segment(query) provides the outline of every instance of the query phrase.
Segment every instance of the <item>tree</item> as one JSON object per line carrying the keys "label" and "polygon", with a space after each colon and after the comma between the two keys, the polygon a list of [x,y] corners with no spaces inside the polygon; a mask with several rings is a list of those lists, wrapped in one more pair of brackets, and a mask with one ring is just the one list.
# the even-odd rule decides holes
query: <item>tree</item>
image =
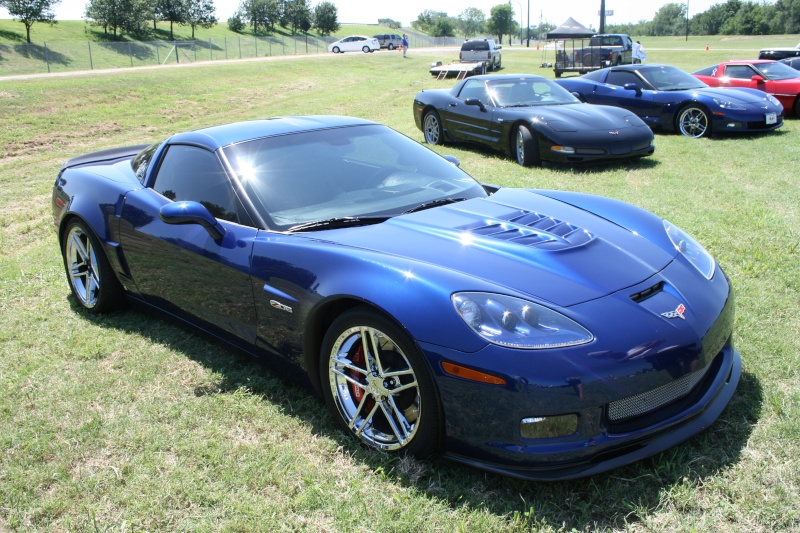
{"label": "tree", "polygon": [[431,36],[436,37],[451,37],[455,35],[455,23],[453,19],[449,17],[441,17],[436,19],[429,31]]}
{"label": "tree", "polygon": [[669,3],[662,6],[656,13],[653,19],[651,27],[651,34],[655,36],[676,36],[685,34],[686,14],[686,4]]}
{"label": "tree", "polygon": [[498,36],[498,42],[502,45],[503,35],[511,34],[515,26],[513,18],[513,10],[509,4],[501,4],[493,7],[490,11],[491,15],[486,25],[486,30],[493,35]]}
{"label": "tree", "polygon": [[281,7],[277,0],[242,0],[239,6],[239,10],[242,14],[243,19],[248,21],[252,26],[254,35],[258,34],[259,27],[263,26],[266,31],[271,31],[279,21],[281,16]]}
{"label": "tree", "polygon": [[57,24],[53,10],[54,6],[61,2],[59,0],[0,0],[0,6],[5,7],[14,20],[21,22],[25,25],[27,42],[30,43],[31,39],[30,35],[33,24],[37,22],[41,22],[53,25]]}
{"label": "tree", "polygon": [[478,35],[484,31],[485,21],[485,15],[483,11],[477,8],[472,7],[465,10],[458,16],[456,26],[461,35],[466,38]]}
{"label": "tree", "polygon": [[331,2],[323,1],[314,8],[313,19],[313,24],[316,29],[318,34],[322,36],[326,36],[338,31],[340,27],[338,20],[338,12],[336,6]]}
{"label": "tree", "polygon": [[153,16],[152,7],[147,0],[89,0],[84,16],[92,25],[102,26],[106,34],[110,27],[116,39],[123,32],[137,35],[144,34],[147,30],[147,23]]}
{"label": "tree", "polygon": [[402,25],[399,21],[396,21],[390,18],[379,18],[378,21],[379,24],[386,26],[393,29],[399,29],[403,26]]}
{"label": "tree", "polygon": [[304,22],[308,22],[311,17],[311,10],[308,4],[308,0],[286,0],[283,11],[282,23],[286,27],[291,29],[294,35]]}
{"label": "tree", "polygon": [[188,4],[186,0],[158,0],[155,9],[156,16],[161,20],[169,22],[170,26],[169,39],[174,41],[173,24],[183,24],[187,22],[188,14]]}
{"label": "tree", "polygon": [[448,17],[447,13],[430,10],[426,10],[419,14],[417,19],[411,23],[413,28],[427,33],[431,31],[438,19]]}
{"label": "tree", "polygon": [[188,0],[187,7],[187,14],[186,23],[192,28],[192,39],[195,39],[195,31],[198,27],[207,29],[213,27],[217,22],[213,0]]}
{"label": "tree", "polygon": [[237,11],[228,19],[227,24],[229,30],[235,33],[241,33],[244,29],[246,25],[244,21],[244,17],[241,12]]}

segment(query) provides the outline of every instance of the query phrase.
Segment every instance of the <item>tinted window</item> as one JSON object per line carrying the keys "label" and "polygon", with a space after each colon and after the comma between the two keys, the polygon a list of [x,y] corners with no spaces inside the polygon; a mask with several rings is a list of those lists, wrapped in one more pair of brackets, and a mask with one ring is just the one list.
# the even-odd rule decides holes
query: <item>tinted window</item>
{"label": "tinted window", "polygon": [[468,41],[462,44],[462,51],[481,51],[481,50],[485,51],[489,50],[489,45],[487,41]]}
{"label": "tinted window", "polygon": [[192,146],[180,145],[171,145],[168,150],[158,170],[153,189],[172,201],[194,201],[202,203],[216,218],[238,222],[236,203],[232,188],[227,176],[222,169],[215,154],[203,149]]}
{"label": "tinted window", "polygon": [[756,71],[749,66],[745,65],[729,65],[725,67],[724,75],[731,78],[742,79],[749,79],[753,76],[757,74]]}
{"label": "tinted window", "polygon": [[132,168],[138,180],[144,184],[146,173],[153,156],[155,152],[160,145],[160,142],[149,146],[140,152],[131,162]]}
{"label": "tinted window", "polygon": [[632,72],[624,71],[610,71],[606,83],[613,85],[622,87],[626,84],[631,83],[635,84],[638,88],[645,88],[641,78]]}

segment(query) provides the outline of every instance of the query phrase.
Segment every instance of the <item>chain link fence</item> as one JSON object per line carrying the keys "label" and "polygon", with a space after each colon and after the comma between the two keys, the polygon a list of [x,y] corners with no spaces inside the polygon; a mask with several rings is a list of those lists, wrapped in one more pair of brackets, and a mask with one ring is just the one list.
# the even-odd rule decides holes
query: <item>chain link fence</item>
{"label": "chain link fence", "polygon": [[[37,44],[0,43],[0,76],[148,66],[263,57],[327,53],[328,45],[337,39],[330,37],[277,35],[266,37],[242,37],[187,41],[65,42],[48,42]],[[410,48],[429,47],[458,46],[462,40],[455,38],[436,38],[412,35],[410,39]]]}

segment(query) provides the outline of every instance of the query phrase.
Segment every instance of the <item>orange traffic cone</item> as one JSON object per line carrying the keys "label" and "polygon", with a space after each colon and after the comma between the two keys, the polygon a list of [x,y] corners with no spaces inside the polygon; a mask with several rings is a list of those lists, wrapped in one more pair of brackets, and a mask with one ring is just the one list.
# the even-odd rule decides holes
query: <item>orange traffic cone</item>
{"label": "orange traffic cone", "polygon": [[707,52],[709,49],[709,45],[707,41],[705,49]]}

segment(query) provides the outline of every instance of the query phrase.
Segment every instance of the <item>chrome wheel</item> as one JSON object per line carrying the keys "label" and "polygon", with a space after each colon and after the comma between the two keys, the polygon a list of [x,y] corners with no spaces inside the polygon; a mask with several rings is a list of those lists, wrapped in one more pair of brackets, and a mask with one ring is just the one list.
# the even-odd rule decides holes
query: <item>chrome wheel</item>
{"label": "chrome wheel", "polygon": [[368,53],[370,52],[370,48],[368,46],[364,46],[362,49],[362,50],[364,53]]}
{"label": "chrome wheel", "polygon": [[64,233],[65,237],[62,243],[62,253],[65,270],[72,292],[80,305],[91,312],[98,313],[111,310],[121,306],[124,302],[124,293],[121,285],[115,276],[103,251],[96,238],[81,221],[73,220],[67,227]]}
{"label": "chrome wheel", "polygon": [[68,233],[65,246],[65,264],[73,292],[83,306],[87,308],[93,308],[97,305],[101,280],[97,265],[98,261],[92,241],[80,226],[74,226]]}
{"label": "chrome wheel", "polygon": [[387,451],[406,451],[424,456],[435,450],[438,439],[439,415],[432,380],[417,348],[396,325],[368,309],[357,309],[347,313],[335,321],[326,336],[321,367],[326,384],[323,388],[327,403],[340,425],[362,442],[370,446]]}
{"label": "chrome wheel", "polygon": [[433,145],[441,144],[443,141],[443,132],[439,116],[436,111],[430,111],[424,116],[423,123],[423,130],[426,142]]}
{"label": "chrome wheel", "polygon": [[710,122],[707,113],[701,108],[693,106],[688,106],[679,112],[678,123],[678,128],[681,134],[694,138],[700,138],[710,134]]}

